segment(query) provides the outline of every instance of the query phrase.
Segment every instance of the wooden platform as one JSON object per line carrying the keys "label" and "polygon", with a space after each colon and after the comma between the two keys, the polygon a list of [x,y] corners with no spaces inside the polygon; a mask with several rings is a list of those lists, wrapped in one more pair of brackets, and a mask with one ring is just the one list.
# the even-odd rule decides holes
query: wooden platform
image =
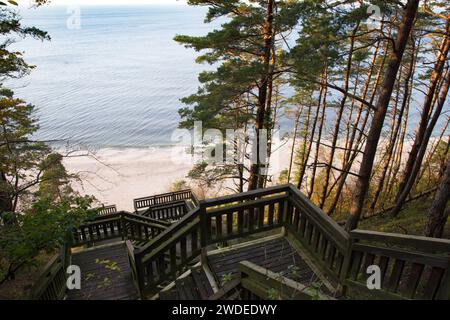
{"label": "wooden platform", "polygon": [[132,279],[131,269],[129,264],[127,251],[124,243],[121,242],[116,244],[112,244],[101,247],[90,249],[73,255],[72,260],[72,265],[80,266],[82,278],[81,285],[81,290],[76,290],[68,291],[67,300],[127,300],[136,299],[137,295]]}
{"label": "wooden platform", "polygon": [[224,280],[238,275],[238,263],[242,261],[248,261],[293,280],[303,284],[308,285],[318,280],[318,278],[311,269],[289,243],[286,239],[282,237],[239,247],[229,250],[225,250],[221,252],[214,253],[208,256],[209,265],[219,284]]}

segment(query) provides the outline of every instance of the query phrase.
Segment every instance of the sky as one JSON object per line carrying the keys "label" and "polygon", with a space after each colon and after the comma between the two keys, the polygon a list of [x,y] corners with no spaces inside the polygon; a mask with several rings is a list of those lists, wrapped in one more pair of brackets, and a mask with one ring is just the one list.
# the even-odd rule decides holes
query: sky
{"label": "sky", "polygon": [[[136,5],[159,4],[163,4],[167,5],[171,4],[176,5],[185,4],[187,0],[51,0],[50,3],[52,5],[84,5],[82,6],[89,5],[125,5],[123,4],[132,5]],[[22,6],[28,6],[32,0],[19,0],[18,3]]]}

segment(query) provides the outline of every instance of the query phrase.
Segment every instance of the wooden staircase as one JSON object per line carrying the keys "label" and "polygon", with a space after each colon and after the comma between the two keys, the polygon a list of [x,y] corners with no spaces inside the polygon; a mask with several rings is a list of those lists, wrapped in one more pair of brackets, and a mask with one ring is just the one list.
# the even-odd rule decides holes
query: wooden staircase
{"label": "wooden staircase", "polygon": [[[100,216],[82,226],[74,232],[72,241],[66,247],[94,246],[116,239],[126,240],[127,255],[134,285],[140,299],[148,299],[159,293],[160,299],[263,299],[304,299],[327,298],[336,291],[346,298],[364,297],[375,299],[431,299],[450,300],[450,244],[449,240],[357,230],[347,232],[333,220],[316,207],[293,185],[284,185],[213,199],[198,201],[191,191],[172,193],[135,200],[136,213],[114,212]],[[286,240],[308,267],[300,262],[300,277],[296,279],[288,278],[282,269],[289,269],[290,262],[277,261],[272,257],[265,259],[264,254],[250,255],[240,253],[232,257],[234,264],[223,263],[231,272],[238,276],[221,287],[216,287],[206,272],[208,283],[205,279],[205,267],[211,267],[215,274],[220,274],[220,268],[214,272],[214,257],[209,257],[208,253],[220,246],[264,238],[268,233],[278,233]],[[67,254],[61,253],[44,271],[32,295],[32,299],[60,299],[64,293],[64,271],[70,261]],[[382,273],[382,290],[369,290],[366,285],[368,277],[367,266],[378,265]],[[317,294],[305,280],[311,277],[309,270],[325,284],[328,290],[327,294]],[[273,247],[266,251],[275,254],[279,250]],[[178,209],[181,202],[187,209]],[[152,218],[148,215],[157,212]],[[279,287],[284,290],[272,290]]]}

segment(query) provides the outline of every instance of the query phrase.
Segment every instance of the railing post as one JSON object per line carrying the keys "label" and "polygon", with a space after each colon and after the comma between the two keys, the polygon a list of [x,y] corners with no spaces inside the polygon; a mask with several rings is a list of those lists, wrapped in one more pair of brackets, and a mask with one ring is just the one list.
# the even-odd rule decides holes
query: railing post
{"label": "railing post", "polygon": [[121,238],[123,242],[125,240],[126,228],[124,214],[122,211],[120,215],[120,220],[119,222],[121,226],[120,228]]}
{"label": "railing post", "polygon": [[347,287],[345,284],[345,282],[348,276],[349,271],[352,265],[352,250],[355,239],[350,235],[347,245],[346,251],[344,255],[344,258],[340,275],[339,276],[338,293],[344,296],[346,295]]}
{"label": "railing post", "polygon": [[200,202],[199,214],[200,220],[200,233],[201,253],[201,261],[202,263],[206,263],[206,257],[207,237],[207,223],[206,218],[207,220],[206,212],[206,208],[204,204],[205,203]]}
{"label": "railing post", "polygon": [[447,267],[447,268],[444,273],[443,277],[441,281],[441,285],[437,293],[436,298],[438,300],[450,300],[450,267]]}
{"label": "railing post", "polygon": [[135,264],[136,270],[136,279],[138,286],[139,296],[141,300],[144,300],[144,287],[145,285],[144,280],[144,276],[142,262],[142,256],[139,249],[134,249],[133,255],[134,255]]}

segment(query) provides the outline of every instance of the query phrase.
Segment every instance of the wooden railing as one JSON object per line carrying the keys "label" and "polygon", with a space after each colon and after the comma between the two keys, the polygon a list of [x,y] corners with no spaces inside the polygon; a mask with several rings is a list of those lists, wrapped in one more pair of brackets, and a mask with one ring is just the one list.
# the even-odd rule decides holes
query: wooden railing
{"label": "wooden railing", "polygon": [[175,278],[185,267],[201,253],[201,236],[199,212],[199,208],[192,211],[177,223],[170,227],[146,245],[135,250],[135,256],[140,294],[142,298],[148,293],[153,293],[156,286],[168,280]]}
{"label": "wooden railing", "polygon": [[130,240],[126,240],[125,244],[128,256],[128,259],[132,273],[132,275],[133,283],[137,291],[135,292],[139,292],[139,283],[135,258],[134,253],[135,248],[134,247]]}
{"label": "wooden railing", "polygon": [[103,206],[99,208],[95,209],[97,210],[97,214],[100,216],[108,215],[112,214],[117,213],[117,207],[114,205],[110,205],[112,206]]}
{"label": "wooden railing", "polygon": [[300,242],[305,249],[313,256],[315,264],[324,273],[337,285],[344,271],[343,266],[349,243],[349,235],[333,219],[326,215],[318,208],[313,205],[298,189],[291,187],[286,216],[284,221],[288,234]]}
{"label": "wooden railing", "polygon": [[[423,237],[391,234],[369,231],[356,230],[351,233],[350,253],[348,257],[348,270],[345,279],[345,284],[349,289],[369,296],[373,294],[381,298],[396,299],[450,299],[450,241]],[[367,268],[373,265],[379,266],[381,273],[381,290],[368,290],[366,281],[368,277]]]}
{"label": "wooden railing", "polygon": [[152,207],[152,206],[166,204],[182,200],[192,200],[195,205],[197,205],[198,201],[196,197],[191,190],[183,190],[180,191],[162,194],[149,197],[139,198],[134,200],[134,205],[135,211]]}
{"label": "wooden railing", "polygon": [[[298,242],[312,260],[318,271],[328,278],[335,287],[344,290],[364,287],[364,268],[369,262],[378,261],[384,276],[393,272],[399,284],[405,282],[401,277],[408,277],[408,290],[400,290],[394,284],[392,291],[390,286],[371,292],[371,297],[401,297],[450,298],[449,261],[450,241],[413,237],[394,235],[355,231],[351,235],[345,231],[333,220],[316,207],[292,185],[285,185],[215,199],[200,201],[199,206],[188,213],[178,222],[167,229],[145,245],[135,251],[136,271],[139,289],[142,297],[154,292],[160,284],[175,278],[210,245],[262,232],[284,227],[288,237]],[[403,260],[388,266],[386,261],[393,259]],[[425,289],[420,289],[421,283],[425,283]],[[407,251],[400,246],[410,247]],[[386,243],[396,245],[391,248]],[[416,251],[410,252],[411,247]]]}
{"label": "wooden railing", "polygon": [[244,236],[281,227],[282,223],[282,214],[288,194],[288,186],[265,189],[232,196],[228,196],[210,200],[199,201],[200,206],[189,213],[177,223],[146,245],[136,251],[135,258],[137,266],[141,295],[151,294],[156,287],[166,281],[174,279],[190,262],[199,256],[203,248],[209,245]]}
{"label": "wooden railing", "polygon": [[276,193],[267,197],[262,197],[255,200],[253,195],[249,196],[246,200],[239,203],[225,206],[220,200],[207,202],[201,205],[201,218],[202,230],[204,234],[203,239],[203,246],[205,246],[251,235],[252,234],[268,231],[283,225],[283,211],[288,197],[287,193],[283,192],[280,194]]}
{"label": "wooden railing", "polygon": [[171,221],[175,221],[179,220],[188,213],[189,209],[185,199],[168,204],[159,205],[155,205],[151,207],[145,212],[142,215],[149,217],[156,220]]}
{"label": "wooden railing", "polygon": [[117,213],[98,217],[91,221],[81,226],[74,232],[73,239],[73,246],[79,246],[87,244],[93,244],[102,241],[117,238],[128,239],[141,242],[147,242],[155,237],[169,227],[170,223],[155,220],[147,217],[141,216],[127,212],[123,211]]}
{"label": "wooden railing", "polygon": [[31,290],[29,296],[29,300],[60,300],[64,298],[66,290],[66,283],[67,275],[66,270],[70,263],[70,254],[68,246],[63,246],[60,250],[49,262],[44,268]]}

